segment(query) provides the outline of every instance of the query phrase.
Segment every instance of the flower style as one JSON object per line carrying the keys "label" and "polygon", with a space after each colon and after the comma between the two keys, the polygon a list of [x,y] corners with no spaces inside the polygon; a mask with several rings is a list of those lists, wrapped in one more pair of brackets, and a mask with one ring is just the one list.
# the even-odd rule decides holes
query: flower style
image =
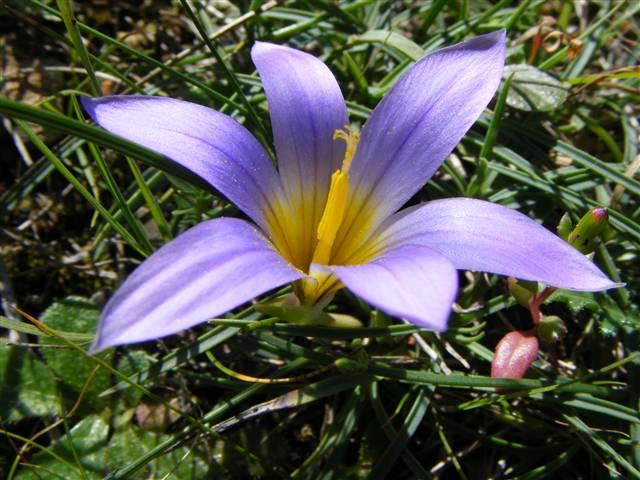
{"label": "flower style", "polygon": [[359,134],[349,128],[344,99],[333,75],[317,57],[288,47],[257,42],[251,52],[267,96],[278,164],[277,171],[263,148],[247,130],[228,116],[192,103],[167,98],[138,96],[116,96],[83,100],[84,109],[104,129],[159,152],[203,178],[235,204],[255,223],[228,217],[201,222],[155,252],[130,275],[104,308],[94,350],[167,336],[223,313],[289,281],[300,299],[306,305],[323,302],[342,286],[384,311],[430,329],[444,330],[458,286],[457,268],[502,274],[574,290],[603,290],[617,286],[581,253],[521,213],[489,202],[466,198],[440,199],[396,212],[426,183],[488,104],[500,83],[505,54],[505,31],[497,31],[435,52],[414,64],[377,106]]}

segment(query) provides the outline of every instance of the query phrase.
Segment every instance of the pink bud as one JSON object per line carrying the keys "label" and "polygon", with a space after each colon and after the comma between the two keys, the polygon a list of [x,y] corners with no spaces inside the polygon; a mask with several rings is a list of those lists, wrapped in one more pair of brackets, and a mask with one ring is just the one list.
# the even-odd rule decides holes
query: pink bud
{"label": "pink bud", "polygon": [[538,350],[538,341],[534,331],[514,331],[505,335],[500,341],[496,347],[492,362],[491,376],[495,378],[507,378],[518,379],[523,377],[532,363],[536,358]]}
{"label": "pink bud", "polygon": [[596,207],[591,210],[591,214],[596,222],[607,222],[609,217],[607,208],[601,207]]}
{"label": "pink bud", "polygon": [[582,252],[586,254],[593,252],[599,237],[604,230],[607,224],[609,216],[606,208],[597,207],[588,211],[581,219],[576,226],[567,237],[566,241]]}

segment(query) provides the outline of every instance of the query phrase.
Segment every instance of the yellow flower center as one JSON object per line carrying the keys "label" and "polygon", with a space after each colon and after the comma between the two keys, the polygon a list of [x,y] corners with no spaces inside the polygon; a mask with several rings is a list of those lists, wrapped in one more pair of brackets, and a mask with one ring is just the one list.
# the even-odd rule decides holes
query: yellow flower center
{"label": "yellow flower center", "polygon": [[272,199],[267,216],[268,233],[276,248],[291,264],[309,276],[294,283],[294,291],[303,304],[311,305],[329,298],[331,294],[343,287],[337,276],[313,265],[354,265],[367,262],[371,257],[363,247],[371,234],[374,223],[378,217],[375,204],[369,202],[350,180],[349,173],[360,139],[359,133],[347,126],[334,132],[332,140],[343,140],[346,145],[344,157],[340,168],[333,172],[324,205],[316,205],[315,199],[309,196],[298,202],[298,196],[284,196]]}
{"label": "yellow flower center", "polygon": [[[359,133],[352,130],[348,125],[344,130],[336,130],[333,136],[334,140],[340,139],[345,141],[346,149],[344,158],[341,167],[332,174],[330,187],[325,206],[316,233],[317,241],[312,257],[312,263],[323,265],[330,264],[334,243],[338,232],[345,216],[349,191],[349,170],[360,139]],[[333,274],[311,268],[308,273],[310,277],[303,279],[296,284],[296,290],[300,298],[306,303],[311,305],[320,299],[340,289],[342,286],[338,279]]]}
{"label": "yellow flower center", "polygon": [[328,264],[335,239],[345,214],[349,187],[349,170],[360,138],[358,132],[353,131],[349,126],[345,126],[345,130],[336,130],[332,139],[343,139],[346,144],[346,151],[341,167],[332,174],[330,187],[326,203],[317,231],[317,242],[312,259],[312,263]]}

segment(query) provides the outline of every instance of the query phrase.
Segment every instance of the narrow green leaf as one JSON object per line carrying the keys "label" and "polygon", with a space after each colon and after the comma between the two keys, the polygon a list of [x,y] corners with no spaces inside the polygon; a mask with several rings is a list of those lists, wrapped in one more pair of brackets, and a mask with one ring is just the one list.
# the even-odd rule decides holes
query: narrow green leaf
{"label": "narrow green leaf", "polygon": [[212,191],[212,187],[202,179],[183,167],[161,155],[131,142],[109,133],[102,129],[79,121],[58,113],[49,111],[0,97],[0,113],[10,118],[25,120],[94,142],[113,149],[123,154],[137,158],[155,167],[177,176],[205,190]]}
{"label": "narrow green leaf", "polygon": [[407,444],[413,436],[425,415],[430,402],[426,394],[424,389],[419,389],[414,397],[412,405],[394,439],[390,440],[389,445],[376,462],[369,476],[370,479],[385,479],[390,471],[396,460],[403,452]]}
{"label": "narrow green leaf", "polygon": [[[168,66],[163,62],[157,60],[97,30],[90,27],[82,22],[76,21],[75,23],[80,31],[95,37],[108,44],[112,45],[152,66],[156,67],[175,78],[180,80],[185,83],[193,85],[199,89],[210,98],[225,104],[230,104],[242,113],[247,114],[244,108],[204,83],[192,76],[179,72]],[[38,0],[25,0],[37,8],[47,12],[49,14],[61,18],[61,13]]]}
{"label": "narrow green leaf", "polygon": [[607,456],[611,458],[635,478],[640,478],[640,471],[638,470],[612,447],[594,430],[587,425],[582,419],[574,415],[562,414],[562,417],[582,435],[592,442],[596,446]]}
{"label": "narrow green leaf", "polygon": [[609,164],[602,161],[582,150],[565,142],[557,141],[551,145],[558,153],[568,156],[577,163],[583,166],[605,178],[617,184],[622,185],[626,190],[640,197],[640,181],[628,176]]}
{"label": "narrow green leaf", "polygon": [[[551,462],[531,470],[525,474],[513,477],[513,480],[536,480],[548,478],[557,470],[568,462],[577,454],[580,449],[579,445],[573,445],[565,451],[560,452]],[[526,450],[530,452],[530,449]]]}
{"label": "narrow green leaf", "polygon": [[356,86],[361,93],[367,94],[369,86],[365,76],[362,70],[357,63],[349,53],[346,49],[342,54],[348,67],[354,78]]}
{"label": "narrow green leaf", "polygon": [[420,27],[419,32],[421,35],[425,35],[440,13],[447,2],[447,0],[434,0],[431,5],[424,18]]}
{"label": "narrow green leaf", "polygon": [[[317,470],[321,480],[330,480],[336,477],[349,444],[350,437],[356,426],[363,412],[362,404],[364,399],[363,388],[357,386],[347,402],[340,410],[335,422],[332,422],[327,430],[320,440],[314,452],[308,456],[301,466],[291,474],[291,479],[311,478]],[[322,470],[320,471],[318,464],[322,459]]]}
{"label": "narrow green leaf", "polygon": [[[602,206],[595,201],[565,187],[550,184],[546,182],[531,178],[530,176],[494,163],[488,167],[525,185],[531,186],[537,189],[569,203],[584,207],[591,207]],[[615,228],[639,241],[640,239],[640,225],[619,212],[613,210],[609,210],[609,222]]]}
{"label": "narrow green leaf", "polygon": [[[146,252],[153,252],[154,248],[143,229],[139,220],[133,213],[129,207],[123,195],[100,152],[93,143],[89,143],[88,147],[95,164],[100,172],[106,184],[108,189],[114,198],[128,224],[130,229],[134,232],[137,241],[144,246]],[[74,97],[73,102],[77,115],[81,116],[80,106]]]}
{"label": "narrow green leaf", "polygon": [[[43,336],[49,336],[47,333],[28,323],[13,320],[0,316],[0,327],[9,329],[32,335]],[[73,341],[88,342],[92,340],[94,336],[93,334],[80,333],[74,332],[63,331],[52,329],[56,335],[63,336]]]}
{"label": "narrow green leaf", "polygon": [[582,394],[578,394],[576,399],[561,399],[562,406],[571,407],[596,413],[609,417],[606,421],[611,421],[618,420],[635,424],[640,424],[640,416],[638,412],[621,404],[600,399],[590,396]]}
{"label": "narrow green leaf", "polygon": [[[127,465],[111,473],[109,480],[122,480],[131,478],[132,474],[139,470],[150,461],[162,455],[180,445],[184,440],[194,433],[195,427],[191,425],[177,432],[176,432],[169,438],[161,442],[141,456]],[[262,383],[251,385],[232,397],[224,400],[202,417],[202,422],[211,422],[216,421],[230,410],[265,389],[268,384]],[[286,375],[303,365],[307,363],[307,359],[302,358],[297,361],[292,362],[280,369],[273,378]]]}
{"label": "narrow green leaf", "polygon": [[392,48],[399,52],[409,59],[416,61],[424,55],[423,49],[418,45],[401,34],[392,31],[384,30],[372,30],[360,35],[351,37],[350,43],[356,45],[362,43],[378,43]]}
{"label": "narrow green leaf", "polygon": [[[128,164],[134,176],[135,181],[144,199],[154,221],[162,237],[164,242],[168,242],[172,239],[171,230],[159,205],[156,199],[135,162],[128,157],[127,158]],[[129,201],[125,202],[128,208]]]}
{"label": "narrow green leaf", "polygon": [[220,65],[235,90],[236,95],[240,98],[246,108],[246,112],[254,128],[258,131],[254,131],[255,136],[260,139],[263,146],[268,147],[268,140],[269,136],[264,128],[262,121],[260,120],[253,107],[246,97],[234,72],[220,51],[218,46],[214,44],[214,42],[198,17],[191,8],[187,0],[180,0],[182,6],[185,11],[196,27],[201,37],[201,40],[205,43]]}
{"label": "narrow green leaf", "polygon": [[100,396],[106,396],[125,389],[134,384],[142,384],[149,380],[186,362],[193,358],[228,340],[239,332],[239,328],[221,326],[210,330],[201,336],[194,342],[178,349],[177,349],[151,365],[146,369],[128,377],[127,381],[121,381],[114,386],[102,392]]}
{"label": "narrow green leaf", "polygon": [[73,10],[69,0],[56,0],[61,15],[69,36],[76,52],[78,55],[89,77],[93,95],[101,95],[101,90],[96,78],[95,73],[93,68],[83,41],[77,28],[77,22],[73,14]]}
{"label": "narrow green leaf", "polygon": [[[378,382],[370,382],[368,392],[371,403],[378,421],[379,425],[385,434],[389,443],[388,451],[394,443],[398,441],[402,442],[401,432],[398,432],[393,426],[390,419],[385,410],[379,394]],[[413,473],[416,478],[429,478],[429,474],[411,452],[406,449],[400,452],[403,460],[407,466]],[[421,404],[426,403],[428,406],[428,402],[421,401]],[[397,452],[391,452],[389,455],[395,454]],[[419,394],[423,392],[423,390],[419,390]],[[416,400],[420,400],[417,396]],[[382,462],[378,461],[378,464]]]}
{"label": "narrow green leaf", "polygon": [[487,388],[496,389],[508,389],[516,391],[520,390],[524,391],[542,388],[552,390],[566,392],[581,392],[604,397],[615,396],[615,392],[608,388],[581,382],[574,379],[560,377],[554,380],[518,379],[520,380],[503,379],[474,375],[448,374],[448,375],[422,371],[404,369],[376,363],[370,363],[368,369],[369,373],[387,378],[392,378],[409,383],[447,387],[483,390]]}
{"label": "narrow green leaf", "polygon": [[412,325],[393,325],[388,327],[376,328],[342,328],[306,326],[281,323],[271,325],[264,325],[263,329],[273,331],[282,334],[323,338],[346,339],[404,335],[408,335],[421,331],[419,327]]}
{"label": "narrow green leaf", "polygon": [[518,21],[527,10],[530,6],[532,0],[525,0],[520,2],[516,10],[507,21],[505,24],[505,29],[510,33],[513,28]]}
{"label": "narrow green leaf", "polygon": [[[156,170],[152,166],[153,170],[146,177],[142,176],[142,180],[152,196],[154,190],[163,188],[168,184],[167,177],[164,172]],[[137,188],[137,182],[130,187],[126,193],[127,198],[126,202],[129,208],[134,211],[145,203],[145,198],[141,188]],[[104,223],[98,229],[97,233],[94,238],[94,242],[96,245],[96,257],[98,256],[105,241],[112,230],[108,223]],[[120,221],[124,215],[122,210],[118,209],[116,205],[112,210],[114,219]],[[128,157],[126,157],[128,162],[134,162]],[[169,241],[171,238],[171,230],[169,230]],[[196,190],[193,186],[189,188]]]}
{"label": "narrow green leaf", "polygon": [[119,222],[115,221],[111,215],[107,210],[73,175],[60,159],[57,158],[27,124],[18,119],[17,124],[25,133],[34,144],[56,168],[74,187],[112,226],[132,247],[144,256],[147,256],[150,252],[140,245],[124,227]]}
{"label": "narrow green leaf", "polygon": [[494,146],[506,102],[508,98],[512,81],[513,81],[514,75],[512,74],[507,76],[500,91],[489,126],[487,130],[480,154],[480,158],[491,159]]}
{"label": "narrow green leaf", "polygon": [[362,385],[371,380],[370,375],[337,375],[321,381],[307,385],[298,389],[292,390],[271,400],[255,405],[225,421],[216,424],[213,428],[216,432],[221,432],[233,427],[240,423],[252,418],[265,414],[284,409],[288,409],[298,407],[318,400],[325,397],[336,394],[345,390],[352,389],[359,385]]}

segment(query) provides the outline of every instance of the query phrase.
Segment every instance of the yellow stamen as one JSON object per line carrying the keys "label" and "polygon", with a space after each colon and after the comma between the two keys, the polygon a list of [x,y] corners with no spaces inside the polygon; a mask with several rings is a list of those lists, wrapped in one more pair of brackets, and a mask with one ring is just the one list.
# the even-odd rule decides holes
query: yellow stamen
{"label": "yellow stamen", "polygon": [[340,169],[336,170],[332,175],[331,182],[326,204],[317,231],[317,244],[313,255],[312,262],[322,264],[328,264],[336,235],[341,224],[345,213],[349,188],[349,170],[360,138],[358,132],[354,132],[349,126],[345,126],[345,130],[336,130],[333,135],[333,140],[340,139],[345,140],[346,146],[345,155]]}
{"label": "yellow stamen", "polygon": [[332,136],[333,140],[341,139],[345,141],[346,147],[345,155],[340,169],[335,172],[341,171],[348,175],[351,164],[356,152],[357,146],[360,140],[360,136],[358,132],[354,131],[349,125],[345,125],[345,130],[337,129]]}

